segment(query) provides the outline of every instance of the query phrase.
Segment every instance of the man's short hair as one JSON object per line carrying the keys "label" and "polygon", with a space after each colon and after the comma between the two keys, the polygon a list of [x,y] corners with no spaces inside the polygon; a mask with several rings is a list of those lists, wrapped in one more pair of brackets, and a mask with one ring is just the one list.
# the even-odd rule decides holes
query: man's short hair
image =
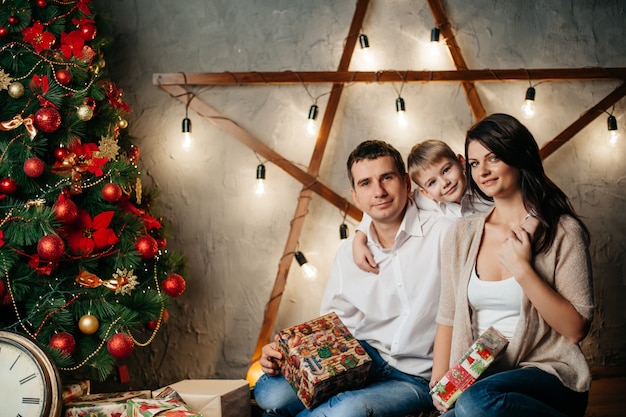
{"label": "man's short hair", "polygon": [[465,167],[461,167],[457,156],[451,148],[444,141],[433,139],[429,139],[414,145],[409,154],[407,160],[409,175],[414,182],[419,185],[417,179],[422,170],[443,159],[449,159],[455,163],[463,170]]}
{"label": "man's short hair", "polygon": [[406,174],[406,168],[402,156],[398,150],[388,143],[380,140],[370,140],[360,143],[351,153],[347,161],[347,168],[349,181],[352,188],[354,188],[354,180],[351,169],[354,164],[362,160],[373,160],[385,156],[391,156],[397,169],[403,178]]}

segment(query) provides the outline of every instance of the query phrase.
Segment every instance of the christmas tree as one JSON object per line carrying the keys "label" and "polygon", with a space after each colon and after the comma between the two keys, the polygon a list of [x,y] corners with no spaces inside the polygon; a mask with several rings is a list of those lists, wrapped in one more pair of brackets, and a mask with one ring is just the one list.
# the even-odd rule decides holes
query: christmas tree
{"label": "christmas tree", "polygon": [[112,43],[110,37],[101,35],[103,23],[90,7],[90,0],[4,0],[0,6],[0,328],[28,333],[49,350],[62,373],[73,379],[84,378],[104,380],[112,373],[118,360],[131,354],[135,345],[147,346],[167,319],[167,301],[185,291],[182,255],[166,251],[165,221],[156,215],[154,193],[142,192],[140,171],[138,167],[139,149],[128,132],[128,116],[131,110],[123,98],[123,92],[108,77],[105,53]]}

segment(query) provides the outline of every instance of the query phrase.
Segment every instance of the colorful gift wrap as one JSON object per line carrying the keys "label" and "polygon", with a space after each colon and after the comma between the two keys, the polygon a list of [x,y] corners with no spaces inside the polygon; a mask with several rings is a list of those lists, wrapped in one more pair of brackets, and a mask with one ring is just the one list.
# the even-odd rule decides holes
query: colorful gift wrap
{"label": "colorful gift wrap", "polygon": [[71,384],[67,384],[63,386],[62,399],[65,404],[72,401],[79,397],[90,394],[90,380],[84,380]]}
{"label": "colorful gift wrap", "polygon": [[489,327],[484,333],[480,335],[467,352],[437,383],[431,390],[431,395],[441,404],[446,407],[451,407],[464,390],[474,383],[483,372],[489,367],[496,357],[508,345],[508,340],[493,327]]}
{"label": "colorful gift wrap", "polygon": [[303,404],[310,409],[325,401],[332,396],[340,392],[361,388],[367,376],[371,363],[371,359],[364,349],[341,321],[337,315],[333,312],[304,323],[279,331],[278,349],[284,355],[280,365],[282,373],[296,392]]}
{"label": "colorful gift wrap", "polygon": [[81,396],[70,402],[64,404],[64,417],[88,417],[92,416],[105,417],[127,417],[127,400],[137,398],[147,399],[151,398],[151,391],[146,390],[134,391],[94,394]]}
{"label": "colorful gift wrap", "polygon": [[127,401],[127,409],[128,417],[204,417],[199,413],[189,408],[184,402],[173,399],[131,399]]}
{"label": "colorful gift wrap", "polygon": [[153,398],[160,399],[164,398],[171,399],[180,398],[189,407],[198,412],[204,417],[250,417],[251,413],[250,402],[250,386],[246,380],[202,379],[195,380],[182,380],[153,392]]}

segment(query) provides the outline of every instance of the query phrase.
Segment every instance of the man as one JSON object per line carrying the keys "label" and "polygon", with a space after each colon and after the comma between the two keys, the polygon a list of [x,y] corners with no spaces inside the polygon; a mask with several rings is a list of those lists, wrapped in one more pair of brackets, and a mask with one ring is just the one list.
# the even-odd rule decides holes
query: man
{"label": "man", "polygon": [[431,374],[433,344],[440,285],[440,250],[443,237],[451,221],[437,212],[419,212],[415,204],[409,197],[411,186],[400,152],[383,141],[372,140],[361,143],[349,156],[347,165],[352,197],[356,205],[371,217],[371,224],[367,233],[368,245],[379,265],[379,275],[362,271],[353,263],[351,238],[341,244],[338,250],[321,305],[321,315],[334,311],[371,356],[372,364],[364,387],[336,395],[312,410],[306,409],[279,370],[279,362],[283,357],[274,344],[268,344],[263,348],[260,362],[265,373],[255,385],[255,397],[258,405],[265,410],[267,416],[403,417],[434,409],[428,385]]}

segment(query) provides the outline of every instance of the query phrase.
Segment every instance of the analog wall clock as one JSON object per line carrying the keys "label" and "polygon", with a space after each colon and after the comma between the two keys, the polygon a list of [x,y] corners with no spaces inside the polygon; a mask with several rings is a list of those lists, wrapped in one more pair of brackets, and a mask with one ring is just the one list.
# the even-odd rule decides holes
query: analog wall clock
{"label": "analog wall clock", "polygon": [[43,349],[31,338],[15,332],[0,330],[0,406],[2,417],[60,417],[62,410],[62,386],[57,368]]}

